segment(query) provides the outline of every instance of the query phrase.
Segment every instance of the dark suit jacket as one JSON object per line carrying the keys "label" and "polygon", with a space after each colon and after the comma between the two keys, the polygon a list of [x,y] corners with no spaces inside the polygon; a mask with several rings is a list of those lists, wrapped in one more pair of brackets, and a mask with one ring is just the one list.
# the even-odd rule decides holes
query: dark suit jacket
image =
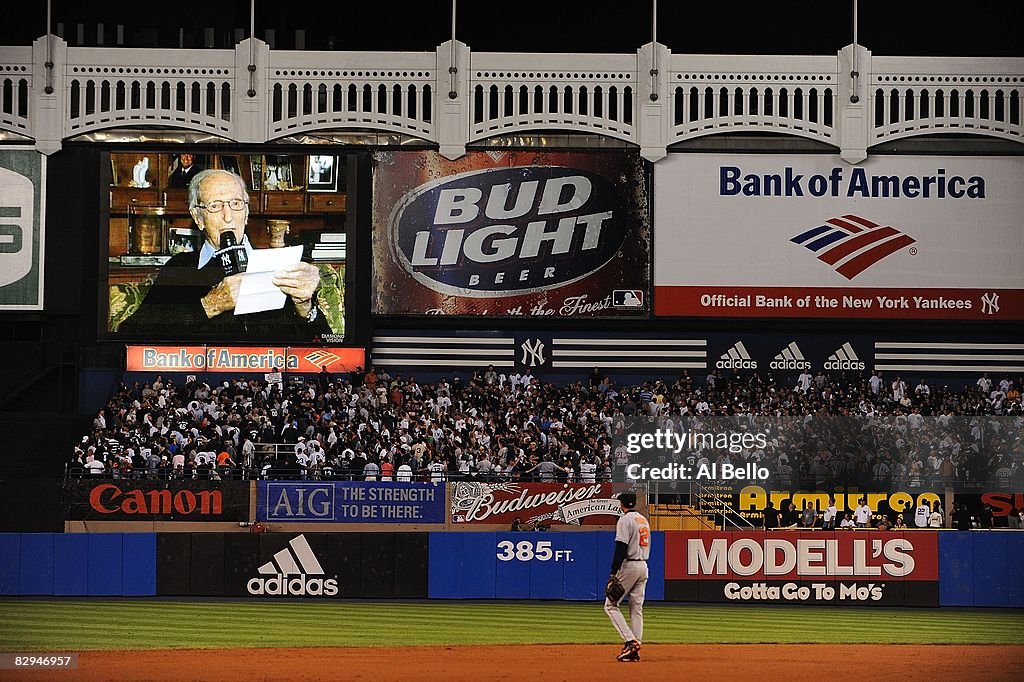
{"label": "dark suit jacket", "polygon": [[137,311],[121,325],[118,331],[126,336],[156,339],[204,338],[242,342],[255,342],[275,340],[294,340],[311,341],[317,335],[330,331],[322,311],[311,324],[297,315],[290,299],[281,309],[236,316],[232,311],[208,319],[200,301],[210,290],[224,279],[223,269],[216,258],[210,260],[202,269],[198,269],[199,251],[176,254],[161,269],[157,278]]}
{"label": "dark suit jacket", "polygon": [[170,175],[168,181],[168,186],[172,188],[186,188],[188,184],[202,169],[194,164],[190,167],[189,173],[185,173],[183,167],[179,165]]}

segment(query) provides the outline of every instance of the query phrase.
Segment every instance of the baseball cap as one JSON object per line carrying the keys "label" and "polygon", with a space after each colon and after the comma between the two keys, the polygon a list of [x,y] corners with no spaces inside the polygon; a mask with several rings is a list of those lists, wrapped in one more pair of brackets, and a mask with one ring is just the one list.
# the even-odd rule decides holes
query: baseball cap
{"label": "baseball cap", "polygon": [[618,495],[618,500],[624,507],[631,508],[635,508],[637,498],[635,493],[629,492],[625,492]]}

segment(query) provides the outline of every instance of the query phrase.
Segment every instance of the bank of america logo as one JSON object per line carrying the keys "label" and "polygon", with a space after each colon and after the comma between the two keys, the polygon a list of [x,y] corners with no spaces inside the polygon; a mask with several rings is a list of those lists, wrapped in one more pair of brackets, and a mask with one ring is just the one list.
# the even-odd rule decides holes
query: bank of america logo
{"label": "bank of america logo", "polygon": [[809,369],[811,364],[804,356],[796,342],[792,342],[775,356],[770,365],[770,369],[791,370],[802,370]]}
{"label": "bank of america logo", "polygon": [[859,358],[849,342],[845,342],[842,346],[829,356],[824,365],[824,369],[839,370],[864,370],[866,366]]}
{"label": "bank of america logo", "polygon": [[738,341],[725,353],[721,355],[720,360],[716,363],[716,367],[720,369],[756,369],[758,365],[756,361],[751,359],[750,355],[742,341]]}
{"label": "bank of america logo", "polygon": [[290,540],[288,546],[274,554],[272,559],[256,569],[261,576],[272,576],[267,578],[260,577],[249,579],[247,586],[249,594],[260,595],[334,596],[338,593],[337,580],[309,576],[324,576],[324,571],[303,534]]}
{"label": "bank of america logo", "polygon": [[326,350],[318,349],[306,355],[306,360],[312,363],[312,364],[322,366],[331,364],[341,359],[340,357]]}
{"label": "bank of america logo", "polygon": [[856,215],[845,215],[841,217],[829,218],[823,224],[793,237],[790,241],[818,254],[818,259],[831,266],[841,275],[850,280],[885,257],[916,242],[913,238],[890,226],[882,226],[867,219]]}

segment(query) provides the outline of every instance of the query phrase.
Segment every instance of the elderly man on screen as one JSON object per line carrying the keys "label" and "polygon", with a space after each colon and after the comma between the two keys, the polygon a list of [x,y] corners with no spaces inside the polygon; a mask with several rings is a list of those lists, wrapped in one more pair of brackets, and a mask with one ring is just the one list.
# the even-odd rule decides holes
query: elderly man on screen
{"label": "elderly man on screen", "polygon": [[217,256],[222,246],[222,234],[230,233],[248,254],[252,248],[244,232],[249,216],[249,196],[241,177],[224,170],[205,170],[198,173],[189,184],[189,210],[194,221],[205,237],[201,250],[176,254],[162,267],[156,280],[139,308],[121,327],[121,331],[150,334],[164,330],[207,333],[296,333],[305,336],[327,328],[316,304],[315,293],[320,283],[319,270],[315,265],[300,262],[276,273],[273,282],[289,299],[282,309],[241,315],[234,313],[244,273],[230,274]]}

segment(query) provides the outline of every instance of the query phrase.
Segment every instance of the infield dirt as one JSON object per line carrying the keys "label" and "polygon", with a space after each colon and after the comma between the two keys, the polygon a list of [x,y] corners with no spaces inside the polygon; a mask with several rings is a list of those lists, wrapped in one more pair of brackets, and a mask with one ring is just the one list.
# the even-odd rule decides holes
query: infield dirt
{"label": "infield dirt", "polygon": [[67,672],[45,671],[7,674],[4,679],[77,680],[207,680],[251,682],[255,680],[395,680],[421,681],[540,680],[547,682],[575,680],[619,682],[627,676],[646,679],[751,679],[820,680],[824,679],[889,680],[955,679],[961,680],[1015,679],[1024,664],[1024,646],[968,645],[698,645],[650,644],[643,647],[641,663],[617,663],[617,645],[566,645],[413,647],[171,650],[83,652],[79,657],[79,669]]}

